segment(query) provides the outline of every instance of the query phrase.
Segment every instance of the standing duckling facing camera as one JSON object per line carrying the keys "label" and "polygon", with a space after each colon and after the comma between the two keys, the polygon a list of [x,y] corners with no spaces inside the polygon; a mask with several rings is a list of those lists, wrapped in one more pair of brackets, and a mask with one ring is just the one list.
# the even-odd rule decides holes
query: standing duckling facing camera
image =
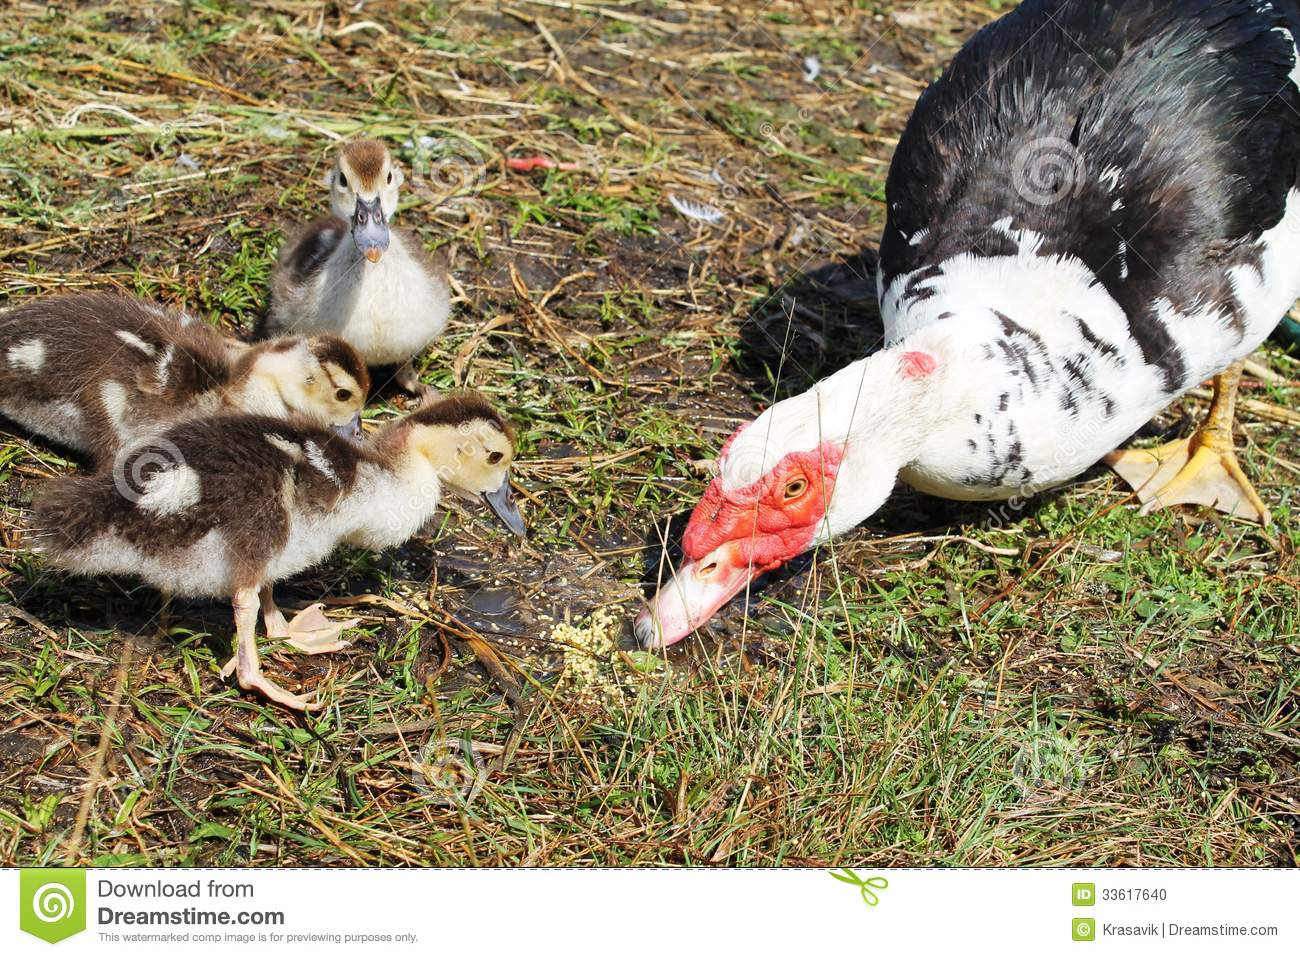
{"label": "standing duckling facing camera", "polygon": [[85,293],[32,301],[0,314],[0,413],[28,430],[90,456],[97,467],[110,463],[123,447],[189,417],[241,412],[280,417],[298,416],[356,437],[369,385],[367,369],[355,351],[336,336],[294,337],[248,347],[228,338],[188,314],[117,294]]}
{"label": "standing duckling facing camera", "polygon": [[323,705],[291,693],[263,675],[257,648],[256,623],[259,606],[268,634],[308,654],[335,652],[347,646],[341,632],[357,622],[331,623],[316,604],[287,623],[272,598],[272,584],[322,562],[339,543],[374,549],[393,547],[408,540],[434,515],[444,489],[485,502],[511,531],[524,535],[523,519],[510,497],[509,474],[514,452],[513,428],[480,394],[455,393],[385,426],[361,444],[337,440],[329,430],[260,416],[231,416],[185,423],[130,451],[112,471],[52,481],[34,505],[38,547],[52,564],[82,574],[134,574],[167,593],[193,597],[232,597],[237,634],[236,653],[222,675],[236,674],[239,685],[295,710],[312,710]]}
{"label": "standing duckling facing camera", "polygon": [[428,396],[430,390],[420,384],[412,360],[444,332],[451,309],[445,264],[429,260],[417,236],[391,226],[404,176],[386,147],[377,141],[363,140],[344,144],[326,180],[332,215],[315,220],[282,250],[272,278],[271,305],[259,328],[259,337],[298,333],[332,333],[348,341],[371,367],[398,366],[395,382],[407,392]]}

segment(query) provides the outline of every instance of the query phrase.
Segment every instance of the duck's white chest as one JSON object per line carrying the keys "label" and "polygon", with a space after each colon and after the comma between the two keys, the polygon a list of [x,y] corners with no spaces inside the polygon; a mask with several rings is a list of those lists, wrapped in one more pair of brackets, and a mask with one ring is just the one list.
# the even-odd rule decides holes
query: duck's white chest
{"label": "duck's white chest", "polygon": [[348,504],[340,510],[338,522],[345,542],[354,546],[380,550],[401,544],[417,533],[434,514],[441,497],[441,486],[433,469],[416,464],[397,472],[368,465],[364,466]]}
{"label": "duck's white chest", "polygon": [[339,539],[338,523],[335,515],[293,512],[290,516],[289,532],[283,548],[269,561],[266,579],[272,582],[284,579],[319,564],[329,556]]}

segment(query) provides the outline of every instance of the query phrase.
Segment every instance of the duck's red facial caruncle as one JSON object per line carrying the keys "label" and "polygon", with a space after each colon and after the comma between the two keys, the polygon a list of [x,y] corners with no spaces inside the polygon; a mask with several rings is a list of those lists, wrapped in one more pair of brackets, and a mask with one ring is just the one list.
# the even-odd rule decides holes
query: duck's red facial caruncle
{"label": "duck's red facial caruncle", "polygon": [[787,454],[769,471],[750,486],[727,490],[723,478],[715,479],[695,509],[683,537],[684,564],[670,583],[666,583],[636,622],[636,634],[643,646],[662,647],[681,641],[757,577],[775,569],[811,547],[826,513],[844,452],[843,447],[826,442],[816,450]]}

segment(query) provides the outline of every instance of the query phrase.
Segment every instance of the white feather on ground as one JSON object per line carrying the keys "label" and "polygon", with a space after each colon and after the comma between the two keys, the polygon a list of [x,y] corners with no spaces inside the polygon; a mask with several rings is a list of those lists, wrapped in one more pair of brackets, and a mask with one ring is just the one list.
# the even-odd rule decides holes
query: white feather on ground
{"label": "white feather on ground", "polygon": [[670,202],[679,213],[688,218],[704,222],[712,225],[720,222],[727,216],[724,212],[712,206],[694,200],[681,198],[673,194],[669,194],[668,198]]}

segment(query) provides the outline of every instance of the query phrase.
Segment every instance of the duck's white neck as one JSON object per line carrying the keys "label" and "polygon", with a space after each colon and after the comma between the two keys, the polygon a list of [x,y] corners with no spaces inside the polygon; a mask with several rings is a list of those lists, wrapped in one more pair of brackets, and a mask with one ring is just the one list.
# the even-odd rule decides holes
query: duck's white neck
{"label": "duck's white neck", "polygon": [[817,539],[822,541],[850,530],[878,510],[892,492],[900,471],[918,455],[928,433],[949,413],[942,397],[954,371],[946,368],[947,358],[933,352],[897,346],[853,363],[802,394],[775,404],[733,440],[718,466],[723,485],[728,492],[743,489],[763,477],[787,455],[826,447],[842,454],[833,496]]}
{"label": "duck's white neck", "polygon": [[252,376],[225,392],[225,400],[231,407],[247,414],[262,415],[279,418],[287,417],[289,410],[276,382],[268,376]]}

